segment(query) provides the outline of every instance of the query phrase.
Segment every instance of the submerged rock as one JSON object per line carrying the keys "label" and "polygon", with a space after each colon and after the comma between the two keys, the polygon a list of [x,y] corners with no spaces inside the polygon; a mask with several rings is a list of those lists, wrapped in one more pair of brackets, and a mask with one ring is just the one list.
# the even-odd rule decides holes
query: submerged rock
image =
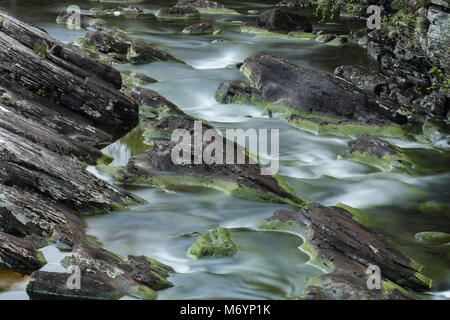
{"label": "submerged rock", "polygon": [[179,19],[196,20],[200,19],[200,13],[197,9],[189,7],[174,7],[170,8],[164,8],[159,10],[156,14],[157,18],[175,19]]}
{"label": "submerged rock", "polygon": [[396,137],[405,137],[404,131],[396,122],[404,123],[404,117],[390,112],[376,102],[375,96],[358,90],[347,82],[328,74],[315,72],[293,64],[285,60],[277,58],[261,52],[256,52],[242,63],[241,69],[250,81],[250,88],[245,88],[241,85],[222,84],[215,96],[216,100],[221,101],[252,104],[262,106],[269,115],[276,115],[288,121],[295,126],[319,134],[358,136],[367,133],[381,136]]}
{"label": "submerged rock", "polygon": [[344,44],[348,42],[348,41],[347,37],[343,36],[339,36],[328,42],[325,44],[329,46],[339,47],[344,45]]}
{"label": "submerged rock", "polygon": [[211,23],[207,22],[203,22],[201,23],[196,24],[186,27],[183,31],[183,33],[190,34],[213,34],[214,32],[213,26]]}
{"label": "submerged rock", "polygon": [[321,34],[315,38],[315,41],[320,42],[326,43],[331,41],[335,39],[337,36],[334,34]]}
{"label": "submerged rock", "polygon": [[[352,214],[343,208],[335,207],[328,207],[315,203],[302,207],[301,212],[285,211],[277,211],[273,216],[259,224],[258,228],[264,230],[273,230],[296,233],[306,240],[299,248],[311,257],[309,263],[324,271],[323,275],[311,278],[305,289],[305,299],[336,299],[355,300],[378,299],[411,299],[415,297],[408,294],[404,288],[420,291],[428,290],[431,286],[431,280],[419,272],[422,267],[416,262],[410,259],[397,250],[381,237],[373,233],[352,219]],[[378,266],[381,273],[381,289],[369,289],[367,283],[368,278],[371,273],[367,273],[368,266]]]}
{"label": "submerged rock", "polygon": [[225,228],[217,228],[219,229],[212,230],[199,236],[193,245],[189,248],[187,253],[189,257],[195,260],[206,257],[213,258],[229,257],[234,255],[237,251],[237,248],[231,238],[231,234],[229,230]]}
{"label": "submerged rock", "polygon": [[282,0],[276,5],[279,6],[295,8],[308,8],[312,6],[312,1],[310,0]]}
{"label": "submerged rock", "polygon": [[311,24],[306,18],[301,16],[297,14],[285,12],[281,10],[277,9],[274,9],[263,12],[255,20],[244,24],[241,30],[247,32],[262,33],[267,32],[272,33],[276,33],[287,34],[293,31],[300,31],[310,33],[313,29]]}
{"label": "submerged rock", "polygon": [[194,8],[200,12],[206,14],[210,13],[215,14],[239,14],[238,12],[232,9],[230,9],[226,8],[223,4],[216,2],[208,0],[178,0],[176,7],[185,7]]}
{"label": "submerged rock", "polygon": [[415,239],[421,242],[424,242],[428,244],[436,245],[440,245],[448,243],[450,243],[450,234],[442,232],[422,232],[415,234]]}

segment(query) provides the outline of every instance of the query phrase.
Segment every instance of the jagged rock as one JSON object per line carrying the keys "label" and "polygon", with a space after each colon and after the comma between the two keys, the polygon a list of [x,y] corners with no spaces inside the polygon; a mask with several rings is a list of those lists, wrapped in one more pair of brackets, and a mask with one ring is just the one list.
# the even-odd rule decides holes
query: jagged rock
{"label": "jagged rock", "polygon": [[161,61],[169,61],[182,62],[170,54],[169,54],[152,46],[141,39],[133,39],[123,32],[109,28],[103,29],[101,28],[97,31],[89,33],[83,38],[78,38],[77,43],[82,47],[96,51],[106,55],[114,61],[120,63],[142,64]]}
{"label": "jagged rock", "polygon": [[311,24],[306,18],[301,16],[297,14],[285,12],[281,10],[277,9],[272,9],[262,13],[253,21],[245,23],[245,24],[242,28],[243,31],[251,32],[266,31],[270,32],[286,34],[293,31],[300,31],[310,33],[313,29]]}
{"label": "jagged rock", "polygon": [[[263,106],[269,114],[276,114],[294,125],[307,130],[322,134],[347,135],[360,135],[367,133],[383,136],[391,136],[404,137],[404,130],[392,121],[404,123],[404,116],[394,114],[377,104],[375,96],[360,91],[347,82],[328,74],[315,72],[261,52],[257,52],[243,62],[241,69],[249,80],[251,88],[244,88],[240,86],[222,85],[220,89],[227,88],[226,99],[224,93],[219,91],[216,95],[217,101],[222,101],[253,104]],[[255,96],[249,99],[245,96],[240,96],[241,91],[247,94],[255,92]]]}
{"label": "jagged rock", "polygon": [[[293,192],[288,190],[278,175],[273,175],[269,172],[262,174],[262,169],[259,165],[251,163],[243,147],[231,142],[233,154],[228,153],[226,149],[227,140],[222,137],[224,144],[215,148],[215,155],[223,160],[219,163],[200,161],[200,163],[175,163],[172,159],[172,151],[177,145],[177,141],[171,141],[171,135],[175,129],[185,129],[195,135],[203,134],[209,129],[214,129],[208,123],[202,123],[202,127],[194,131],[196,119],[186,114],[173,104],[152,90],[142,89],[140,95],[140,101],[143,106],[152,110],[155,116],[146,119],[142,122],[147,128],[144,134],[153,145],[152,149],[130,159],[125,168],[117,167],[100,166],[98,169],[113,176],[119,183],[135,185],[149,185],[158,187],[171,188],[179,186],[186,186],[210,188],[220,190],[241,197],[271,203],[293,203],[301,205],[304,201],[298,198]],[[191,149],[195,140],[188,140],[186,144],[186,149]],[[205,141],[202,145],[202,156],[209,143]],[[237,155],[243,158],[245,165],[237,162]],[[193,159],[199,157],[194,151]]]}
{"label": "jagged rock", "polygon": [[138,72],[132,72],[126,71],[122,73],[123,84],[123,88],[124,87],[130,90],[137,89],[135,90],[139,90],[145,85],[157,82],[158,81],[142,73]]}
{"label": "jagged rock", "polygon": [[188,250],[188,256],[193,259],[197,260],[198,259],[207,257],[211,258],[215,258],[228,257],[233,256],[237,252],[237,248],[231,238],[231,234],[229,230],[225,228],[217,228],[219,229],[212,230],[206,233],[200,235],[192,246]]}
{"label": "jagged rock", "polygon": [[26,273],[39,269],[47,263],[42,253],[34,248],[27,242],[14,236],[1,232],[0,233],[0,265],[6,265],[7,267],[16,269]]}
{"label": "jagged rock", "polygon": [[434,114],[440,116],[446,116],[447,114],[450,110],[450,96],[448,93],[439,91],[434,91],[430,93],[432,94],[426,95],[423,99],[423,105],[427,108]]}
{"label": "jagged rock", "polygon": [[239,14],[235,10],[226,8],[223,4],[216,2],[208,0],[178,0],[176,7],[185,7],[194,8],[200,12],[201,13],[207,13],[228,14]]}
{"label": "jagged rock", "polygon": [[368,135],[364,135],[354,140],[352,140],[348,143],[349,149],[349,158],[352,160],[376,167],[382,170],[389,170],[394,167],[398,167],[407,170],[407,171],[414,167],[412,160],[408,158],[401,149],[379,138]]}
{"label": "jagged rock", "polygon": [[[0,74],[6,74],[28,90],[42,96],[53,102],[82,116],[97,125],[107,127],[109,131],[128,130],[135,126],[138,119],[136,113],[137,106],[131,99],[118,90],[121,86],[121,78],[120,73],[109,66],[96,60],[77,48],[65,44],[51,37],[40,29],[29,26],[16,19],[4,14],[0,34],[0,51],[2,55],[0,62]],[[74,86],[78,90],[73,90]]]}
{"label": "jagged rock", "polygon": [[164,8],[159,10],[156,14],[157,18],[178,19],[196,20],[200,19],[200,13],[197,9],[190,7],[173,7],[171,8]]}
{"label": "jagged rock", "polygon": [[[401,253],[381,237],[373,233],[352,219],[352,214],[344,209],[337,207],[328,207],[315,203],[302,207],[301,212],[285,211],[276,211],[274,216],[260,223],[257,228],[264,230],[290,232],[302,236],[305,240],[300,249],[310,255],[311,259],[309,263],[317,267],[327,273],[311,279],[305,289],[305,299],[343,299],[347,300],[386,299],[411,299],[415,297],[405,292],[405,288],[421,291],[428,290],[431,286],[431,280],[420,273],[421,266]],[[366,270],[372,265],[379,267],[382,276],[381,289],[369,289],[367,283],[369,275]]]}
{"label": "jagged rock", "polygon": [[382,88],[387,86],[389,82],[388,78],[376,72],[368,70],[360,65],[349,65],[337,67],[334,71],[334,75],[344,79],[351,82],[356,85],[369,89],[375,93],[381,92],[384,89]]}
{"label": "jagged rock", "polygon": [[190,34],[213,34],[214,32],[213,26],[211,23],[207,22],[203,22],[201,23],[196,24],[186,27],[183,31],[183,33]]}

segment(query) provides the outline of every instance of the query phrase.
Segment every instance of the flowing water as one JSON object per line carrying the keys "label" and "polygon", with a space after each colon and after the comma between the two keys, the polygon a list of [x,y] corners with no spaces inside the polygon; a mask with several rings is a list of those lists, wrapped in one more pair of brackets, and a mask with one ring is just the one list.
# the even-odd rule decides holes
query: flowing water
{"label": "flowing water", "polygon": [[[286,122],[262,115],[260,108],[244,105],[220,105],[212,98],[221,81],[244,81],[244,77],[234,65],[244,60],[256,50],[262,50],[314,70],[331,73],[337,66],[356,63],[375,69],[375,63],[368,58],[365,50],[354,43],[339,48],[329,47],[317,42],[266,37],[240,33],[238,21],[245,21],[255,17],[247,13],[251,9],[264,10],[277,1],[220,1],[228,6],[242,12],[241,16],[219,15],[203,15],[203,20],[211,22],[223,32],[216,36],[197,36],[183,35],[180,31],[193,22],[113,17],[107,19],[108,24],[115,25],[151,43],[185,61],[187,65],[172,63],[157,63],[135,66],[126,64],[115,66],[122,71],[140,71],[160,82],[146,86],[157,91],[189,114],[203,118],[220,129],[233,128],[276,128],[280,130],[280,173],[301,198],[330,205],[340,202],[365,210],[369,218],[369,227],[385,236],[404,253],[425,264],[424,273],[435,281],[430,298],[450,298],[450,267],[448,257],[439,248],[422,245],[414,240],[414,234],[421,231],[450,231],[449,212],[422,213],[419,209],[420,204],[430,200],[447,204],[450,193],[448,186],[450,176],[448,152],[437,157],[424,145],[396,140],[390,141],[427,160],[436,173],[425,175],[409,175],[401,171],[381,172],[343,158],[349,139],[318,136],[290,127]],[[289,209],[289,206],[263,204],[241,199],[215,191],[198,188],[180,188],[176,190],[163,190],[148,188],[134,188],[129,190],[150,202],[125,212],[115,212],[105,215],[88,218],[88,233],[97,237],[106,248],[121,254],[148,255],[172,266],[178,272],[170,278],[175,287],[159,292],[159,299],[294,299],[301,297],[307,278],[321,273],[307,263],[308,257],[298,249],[303,240],[292,235],[272,232],[258,232],[253,228],[256,223],[272,215],[275,210]],[[84,12],[99,3],[78,1],[0,1],[0,7],[44,29],[57,38],[70,43],[88,30],[73,31],[55,23],[56,15],[71,4],[78,4]],[[186,257],[187,248],[195,241],[192,232],[203,232],[220,226],[229,228],[240,252],[231,258],[194,261]],[[115,158],[114,165],[125,165],[129,158],[147,149],[141,130],[137,128],[127,136],[103,151]],[[15,298],[28,298],[25,292],[26,278],[10,271],[0,270],[0,299]],[[301,14],[310,17],[316,28],[342,34],[364,27],[364,22],[347,18],[340,19],[339,24],[319,24],[308,9]],[[44,269],[58,271],[61,267],[58,263],[63,255],[52,247],[43,249],[49,263]],[[155,13],[161,7],[174,5],[175,1],[147,1],[138,5]],[[222,43],[211,43],[215,39],[224,39]],[[97,174],[93,167],[88,169]]]}

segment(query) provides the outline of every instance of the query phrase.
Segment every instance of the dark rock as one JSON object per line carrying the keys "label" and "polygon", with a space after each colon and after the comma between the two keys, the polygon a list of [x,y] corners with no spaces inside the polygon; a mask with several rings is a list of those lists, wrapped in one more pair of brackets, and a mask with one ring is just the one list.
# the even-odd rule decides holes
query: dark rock
{"label": "dark rock", "polygon": [[[431,280],[420,273],[420,268],[417,263],[411,260],[389,244],[386,240],[370,231],[352,219],[352,214],[344,209],[336,207],[328,207],[315,203],[302,207],[301,212],[283,211],[276,211],[274,216],[261,223],[258,228],[265,230],[275,230],[293,232],[303,236],[306,241],[300,248],[312,257],[310,263],[327,272],[310,280],[305,290],[305,299],[343,299],[347,300],[388,299],[398,298],[405,299],[413,299],[414,297],[406,292],[402,287],[419,291],[428,290],[431,286]],[[369,289],[367,285],[368,276],[367,269],[370,265],[378,266],[381,272],[381,289]],[[398,288],[398,291],[390,291]]]}
{"label": "dark rock", "polygon": [[369,89],[375,93],[378,93],[382,91],[384,87],[388,85],[389,79],[383,75],[376,72],[371,71],[359,65],[348,65],[337,67],[334,71],[334,75],[351,82],[356,85],[362,87]]}
{"label": "dark rock", "polygon": [[45,265],[46,261],[42,253],[34,248],[30,243],[14,236],[1,232],[0,233],[0,264],[6,265],[7,267],[16,269],[26,273],[39,269]]}
{"label": "dark rock", "polygon": [[350,153],[358,152],[363,153],[367,153],[372,155],[376,155],[377,157],[381,158],[386,155],[392,155],[397,153],[397,149],[391,144],[379,138],[368,135],[363,135],[357,139],[353,140],[348,143]]}
{"label": "dark rock", "polygon": [[215,97],[218,102],[226,104],[231,103],[240,103],[238,102],[244,103],[247,101],[255,100],[256,101],[262,101],[262,93],[257,89],[247,86],[243,84],[237,84],[230,82],[225,82],[221,84],[216,92]]}
{"label": "dark rock", "polygon": [[214,32],[212,23],[207,22],[204,22],[196,24],[186,27],[183,31],[183,33],[192,34],[211,34]]}
{"label": "dark rock", "polygon": [[[199,120],[186,114],[176,106],[154,91],[147,89],[142,89],[140,93],[140,103],[147,108],[151,108],[156,115],[154,117],[143,120],[143,125],[147,128],[144,133],[154,146],[151,150],[131,158],[125,168],[116,168],[113,173],[115,179],[124,184],[150,185],[160,187],[171,188],[183,186],[210,188],[224,191],[240,197],[271,203],[304,203],[295,194],[283,187],[279,176],[273,176],[270,172],[262,175],[262,169],[259,165],[252,163],[248,157],[244,148],[233,142],[227,142],[232,145],[233,154],[228,154],[226,148],[227,140],[223,137],[223,145],[216,148],[215,153],[216,157],[222,156],[223,163],[207,163],[203,161],[197,164],[191,163],[175,163],[172,159],[172,150],[178,143],[171,140],[172,132],[177,129],[185,129],[193,135],[201,133],[202,135],[209,129],[216,130],[207,123],[203,123],[201,130],[194,131],[194,123]],[[186,141],[186,148],[192,148],[194,140]],[[237,154],[244,159],[243,164],[237,163]],[[205,141],[202,145],[202,154],[209,143]],[[200,155],[195,153],[191,154],[193,160]]]}
{"label": "dark rock", "polygon": [[208,0],[178,0],[177,4],[176,2],[176,7],[184,7],[201,8],[222,9],[226,7],[223,4],[216,2]]}
{"label": "dark rock", "polygon": [[[245,93],[256,92],[257,96],[253,99],[245,100],[250,103],[263,105],[267,109],[279,114],[293,124],[319,133],[345,135],[345,134],[358,135],[371,132],[378,135],[395,136],[403,136],[402,129],[394,125],[392,121],[403,123],[405,118],[389,111],[377,104],[375,96],[358,90],[347,82],[328,74],[311,71],[278,58],[259,52],[257,52],[243,62],[241,69],[248,78],[253,89],[247,88],[235,91],[237,96],[241,91]],[[223,96],[218,92],[216,99],[222,100]]]}
{"label": "dark rock", "polygon": [[300,8],[308,8],[312,6],[312,1],[310,0],[282,0],[276,5],[279,6],[287,7]]}
{"label": "dark rock", "polygon": [[83,38],[78,38],[77,43],[83,47],[90,49],[98,50],[100,53],[105,54],[110,58],[117,62],[122,63],[128,62],[132,64],[141,64],[162,61],[171,61],[182,62],[169,54],[152,46],[141,39],[133,39],[123,32],[109,28],[105,29],[101,28],[97,31],[89,33]]}
{"label": "dark rock", "polygon": [[450,110],[450,96],[448,93],[440,91],[433,91],[431,94],[427,95],[423,98],[423,105],[429,109],[434,115],[443,116],[445,116]]}
{"label": "dark rock", "polygon": [[292,31],[297,31],[312,32],[313,29],[311,24],[306,18],[301,16],[297,14],[285,12],[281,10],[277,9],[273,9],[264,12],[259,15],[255,21],[249,22],[244,25],[247,27],[251,27],[264,30],[271,31],[275,31],[288,33]]}
{"label": "dark rock", "polygon": [[200,19],[200,12],[196,9],[192,7],[173,7],[171,8],[164,8],[159,10],[156,14],[156,16],[161,18],[188,19]]}

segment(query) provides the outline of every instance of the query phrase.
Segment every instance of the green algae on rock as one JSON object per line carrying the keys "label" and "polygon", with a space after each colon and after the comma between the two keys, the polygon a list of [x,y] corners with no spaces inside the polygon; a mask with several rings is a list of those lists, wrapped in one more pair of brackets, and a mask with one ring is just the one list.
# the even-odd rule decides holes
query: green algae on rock
{"label": "green algae on rock", "polygon": [[[404,120],[387,110],[376,102],[375,96],[357,89],[349,83],[336,77],[327,74],[314,72],[262,52],[256,52],[241,64],[241,70],[248,79],[250,86],[225,82],[220,85],[215,95],[216,100],[222,103],[242,103],[260,106],[271,116],[277,116],[286,120],[294,126],[307,131],[322,135],[355,136],[366,134],[389,137],[396,137],[406,139],[407,135],[404,129],[394,121],[400,122]],[[327,95],[322,94],[323,90],[328,91]]]}
{"label": "green algae on rock", "polygon": [[[421,273],[422,266],[399,252],[382,238],[371,232],[354,220],[352,214],[343,207],[327,207],[313,203],[303,207],[299,212],[281,210],[276,212],[272,217],[257,225],[260,230],[289,232],[296,234],[305,240],[300,249],[310,256],[310,264],[322,270],[324,274],[311,279],[305,288],[305,299],[413,299],[414,297],[403,288],[421,291],[431,288],[431,280]],[[369,265],[378,265],[382,273],[382,290],[368,290],[366,283],[367,277],[366,270]]]}
{"label": "green algae on rock", "polygon": [[203,14],[229,14],[238,15],[239,13],[232,9],[226,8],[223,4],[216,2],[208,0],[178,0],[175,6],[185,8],[193,8],[197,10]]}
{"label": "green algae on rock", "polygon": [[237,248],[231,238],[231,233],[228,229],[224,228],[217,228],[219,229],[212,230],[199,236],[195,242],[188,250],[187,256],[195,260],[207,257],[212,258],[217,258],[228,257],[232,256],[237,252]]}
{"label": "green algae on rock", "polygon": [[431,232],[420,232],[415,234],[415,239],[418,241],[434,245],[439,245],[443,244],[450,243],[450,234],[442,232],[433,232],[429,231]]}

